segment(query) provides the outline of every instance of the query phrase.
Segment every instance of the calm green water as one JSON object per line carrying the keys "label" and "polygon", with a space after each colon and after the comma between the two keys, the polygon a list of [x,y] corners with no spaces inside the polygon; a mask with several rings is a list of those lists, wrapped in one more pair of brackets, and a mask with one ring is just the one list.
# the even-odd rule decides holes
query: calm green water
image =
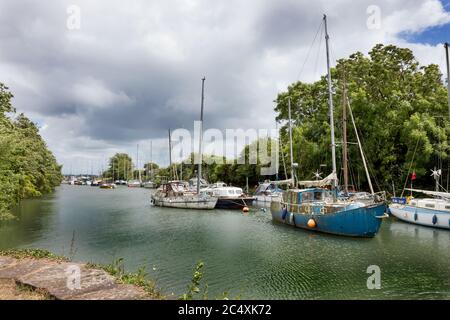
{"label": "calm green water", "polygon": [[[54,195],[41,199],[24,201],[15,212],[20,220],[0,225],[0,248],[42,248],[68,256],[74,231],[76,254],[74,260],[107,263],[118,257],[124,257],[127,270],[134,271],[141,266],[146,266],[149,276],[154,279],[166,294],[183,294],[192,274],[192,270],[198,260],[205,261],[205,281],[209,286],[209,296],[214,297],[225,291],[229,291],[231,297],[281,299],[391,299],[395,298],[450,299],[450,232],[411,225],[391,219],[384,223],[379,234],[374,239],[357,239],[316,234],[273,223],[269,211],[265,212],[256,209],[245,215],[238,211],[189,211],[151,207],[149,190],[121,188],[109,190],[83,186],[61,186]],[[367,290],[368,265],[378,265],[381,269],[381,290]]]}

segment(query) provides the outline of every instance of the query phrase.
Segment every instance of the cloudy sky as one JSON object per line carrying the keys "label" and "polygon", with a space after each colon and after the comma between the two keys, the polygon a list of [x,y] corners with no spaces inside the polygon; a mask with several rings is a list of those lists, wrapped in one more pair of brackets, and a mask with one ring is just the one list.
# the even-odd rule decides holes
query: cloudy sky
{"label": "cloudy sky", "polygon": [[277,0],[183,0],[154,1],[84,0],[0,0],[0,78],[15,94],[14,103],[19,112],[24,112],[41,127],[41,133],[67,173],[97,171],[114,152],[127,152],[136,157],[136,145],[140,145],[140,163],[150,158],[150,140],[153,140],[153,159],[160,164],[168,164],[167,128],[193,128],[193,121],[199,117],[201,78],[206,75],[205,128],[274,128],[273,100],[278,92],[295,80],[314,81],[325,73],[324,43],[319,34],[314,42],[324,12],[328,15],[332,62],[356,51],[368,52],[376,43],[395,44],[412,49],[421,64],[437,63],[445,72],[445,56],[442,43],[450,40],[450,0],[375,0],[363,1],[341,0],[329,1]]}

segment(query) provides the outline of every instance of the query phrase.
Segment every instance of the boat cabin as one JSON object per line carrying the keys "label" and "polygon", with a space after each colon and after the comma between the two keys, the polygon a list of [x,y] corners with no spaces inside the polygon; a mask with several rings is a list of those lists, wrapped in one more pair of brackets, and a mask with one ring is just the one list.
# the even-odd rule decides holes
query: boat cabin
{"label": "boat cabin", "polygon": [[407,198],[403,198],[395,197],[397,198],[392,198],[392,202],[395,203],[403,205],[409,205],[415,207],[428,209],[435,210],[447,211],[450,212],[450,201],[444,199],[432,198],[413,198],[409,197]]}
{"label": "boat cabin", "polygon": [[[189,181],[189,186],[192,188],[196,188],[197,186],[197,178],[191,178]],[[209,184],[208,183],[205,179],[200,179],[200,188],[204,188],[208,187]]]}
{"label": "boat cabin", "polygon": [[206,189],[206,192],[212,196],[222,198],[233,198],[242,196],[244,193],[242,189],[237,187],[219,187],[217,188],[210,188]]}
{"label": "boat cabin", "polygon": [[290,212],[304,214],[326,214],[335,213],[344,210],[348,210],[355,209],[364,205],[360,202],[342,202],[336,201],[337,197],[336,191],[323,188],[310,188],[306,189],[293,189],[283,192],[282,206]]}
{"label": "boat cabin", "polygon": [[269,195],[273,193],[281,193],[283,190],[276,185],[275,183],[271,182],[265,182],[260,184],[259,185],[255,191],[255,195]]}
{"label": "boat cabin", "polygon": [[171,181],[169,182],[164,184],[160,187],[159,191],[170,197],[173,196],[178,196],[182,195],[187,192],[189,192],[189,185],[187,182],[183,181]]}
{"label": "boat cabin", "polygon": [[315,203],[319,202],[330,203],[336,198],[336,193],[331,190],[319,188],[311,188],[307,189],[295,189],[289,190],[283,193],[283,202],[298,205],[310,203]]}

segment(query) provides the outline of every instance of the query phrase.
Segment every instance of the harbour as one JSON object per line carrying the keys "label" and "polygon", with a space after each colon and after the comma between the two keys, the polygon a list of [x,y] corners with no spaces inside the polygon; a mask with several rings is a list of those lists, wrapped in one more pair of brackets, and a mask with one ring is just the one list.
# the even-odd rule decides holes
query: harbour
{"label": "harbour", "polygon": [[[123,258],[127,270],[132,271],[145,266],[150,279],[154,279],[165,294],[176,297],[185,292],[194,267],[199,260],[205,263],[204,284],[208,284],[209,298],[219,297],[226,290],[230,296],[245,299],[449,299],[450,259],[450,235],[448,231],[405,223],[393,218],[384,221],[376,237],[364,239],[336,236],[295,229],[272,221],[270,213],[254,205],[246,215],[239,210],[188,210],[157,207],[150,205],[150,191],[144,188],[131,189],[120,185],[114,191],[84,186],[62,185],[55,193],[40,199],[24,200],[14,213],[19,219],[0,226],[0,249],[13,248],[43,248],[59,254],[69,255],[73,241],[74,260],[108,264],[118,257]],[[378,265],[381,270],[381,289],[369,290],[367,286],[369,265]]]}
{"label": "harbour", "polygon": [[[33,18],[8,22],[0,68],[5,74],[0,81],[0,300],[422,300],[450,300],[450,47],[449,42],[450,12],[442,0],[429,0],[426,6],[358,7],[360,20],[350,11],[323,4],[317,7],[285,1],[254,6],[221,5],[199,2],[166,6],[159,4],[111,5],[111,17],[128,21],[112,36],[100,31],[114,20],[103,21],[100,6],[85,10],[87,24],[81,30],[81,5],[57,6],[68,14],[66,25],[54,26],[62,21],[36,6]],[[178,314],[219,312],[202,306],[198,309],[184,302]],[[405,12],[418,21],[424,15],[440,18],[410,26],[398,12]],[[18,32],[29,28],[38,43]],[[431,40],[423,38],[430,29],[436,32]],[[31,54],[33,47],[53,49]],[[36,32],[38,27],[55,32]],[[230,23],[230,17],[244,23]],[[43,25],[28,22],[38,19]]]}

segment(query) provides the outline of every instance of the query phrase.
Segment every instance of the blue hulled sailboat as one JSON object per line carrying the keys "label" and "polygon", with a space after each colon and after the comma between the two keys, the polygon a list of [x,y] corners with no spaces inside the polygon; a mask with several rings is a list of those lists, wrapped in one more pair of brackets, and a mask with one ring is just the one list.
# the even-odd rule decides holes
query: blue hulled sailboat
{"label": "blue hulled sailboat", "polygon": [[[356,135],[371,193],[365,194],[361,197],[361,193],[356,193],[352,195],[348,193],[346,169],[347,169],[346,156],[346,136],[344,128],[344,177],[345,183],[342,195],[338,189],[338,181],[336,171],[336,149],[334,133],[333,104],[329,55],[329,48],[326,16],[324,16],[325,37],[326,41],[329,101],[332,157],[332,173],[324,179],[313,181],[302,181],[297,184],[304,188],[291,189],[283,192],[282,199],[271,203],[271,213],[274,221],[313,231],[355,237],[374,237],[379,230],[383,218],[387,218],[384,192],[374,193],[364,154],[356,127],[351,109],[344,90],[344,115],[348,106],[348,108]],[[346,122],[346,116],[344,116],[344,125]]]}

